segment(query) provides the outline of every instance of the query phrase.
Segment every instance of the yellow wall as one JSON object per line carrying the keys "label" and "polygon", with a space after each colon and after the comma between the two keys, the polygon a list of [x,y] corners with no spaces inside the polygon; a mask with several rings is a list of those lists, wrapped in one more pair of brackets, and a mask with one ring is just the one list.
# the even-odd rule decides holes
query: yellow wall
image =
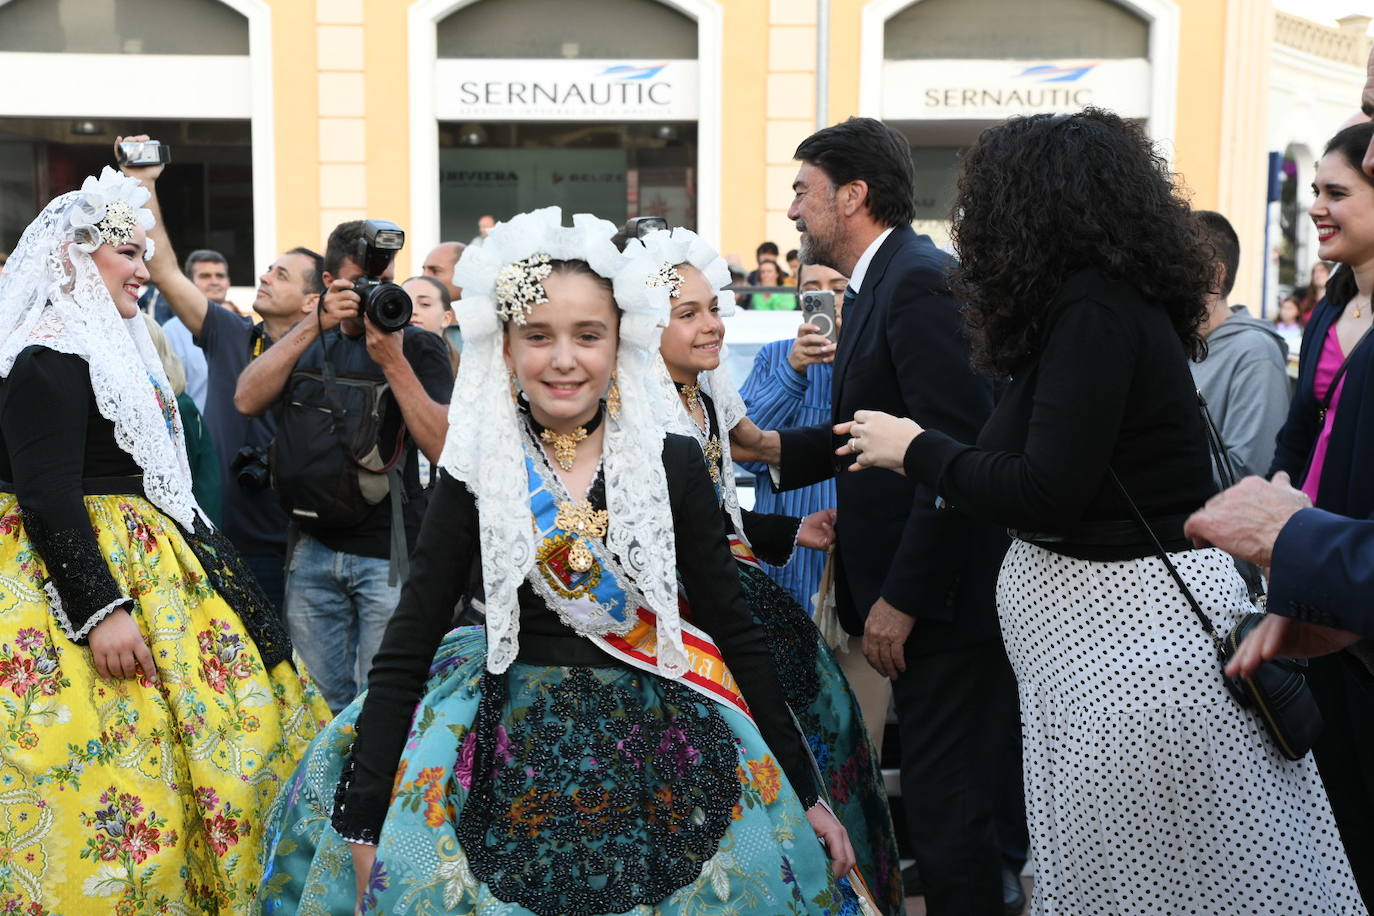
{"label": "yellow wall", "polygon": [[[323,240],[318,238],[320,201],[319,194],[318,101],[314,4],[290,0],[269,0],[272,10],[272,55],[277,205],[276,209],[277,247],[282,250],[301,245],[313,247],[322,245]],[[261,264],[255,267],[261,272],[269,265]]]}
{"label": "yellow wall", "polygon": [[765,48],[769,28],[770,0],[723,3],[722,93],[721,214],[721,251],[739,253],[749,264],[763,228],[763,215],[767,199],[766,162],[766,114],[768,106],[767,54]]}
{"label": "yellow wall", "polygon": [[1225,66],[1224,39],[1226,32],[1226,0],[1187,0],[1181,7],[1177,116],[1175,135],[1174,166],[1192,193],[1193,202],[1196,207],[1211,209],[1216,208],[1221,148],[1220,144]]}
{"label": "yellow wall", "polygon": [[[406,4],[391,0],[266,0],[272,8],[278,248],[304,244],[322,249],[329,229],[339,221],[369,215],[392,219],[406,227],[410,217],[409,125]],[[785,216],[795,167],[790,153],[815,126],[816,0],[723,0],[720,247],[752,265],[754,246],[767,237],[787,250],[798,238]],[[1264,145],[1262,115],[1243,103],[1244,87],[1227,85],[1252,76],[1269,49],[1264,41],[1239,41],[1227,48],[1228,24],[1237,36],[1255,37],[1255,28],[1236,26],[1272,17],[1270,0],[1187,0],[1181,7],[1178,99],[1173,161],[1198,207],[1236,209],[1248,243],[1262,217],[1248,199],[1256,193],[1253,162],[1236,166],[1238,155],[1260,158]],[[861,13],[868,0],[831,0],[828,121],[835,123],[858,111]],[[397,273],[412,273],[425,253],[406,249]],[[1227,135],[1222,127],[1228,118],[1244,123]]]}
{"label": "yellow wall", "polygon": [[[408,66],[408,42],[406,16],[400,14],[402,5],[392,0],[366,0],[366,49],[366,144],[368,151],[367,212],[369,216],[392,220],[405,229],[410,226],[410,190]],[[426,253],[408,244],[398,259],[397,275],[400,280],[417,273]]]}

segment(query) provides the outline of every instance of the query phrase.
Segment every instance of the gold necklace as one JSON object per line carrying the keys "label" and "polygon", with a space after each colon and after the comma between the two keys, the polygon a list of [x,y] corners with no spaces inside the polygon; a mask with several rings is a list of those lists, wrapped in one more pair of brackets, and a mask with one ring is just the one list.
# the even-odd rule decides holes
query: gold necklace
{"label": "gold necklace", "polygon": [[576,501],[559,501],[554,525],[578,536],[577,540],[568,553],[568,564],[575,572],[584,573],[591,569],[596,560],[586,542],[588,538],[604,538],[608,530],[609,510],[595,510],[588,498]]}
{"label": "gold necklace", "polygon": [[564,470],[571,470],[574,464],[577,444],[589,437],[585,427],[579,426],[569,433],[558,433],[549,429],[545,429],[540,432],[540,441],[552,445],[557,463]]}
{"label": "gold necklace", "polygon": [[689,413],[695,412],[702,404],[700,396],[701,392],[700,384],[684,384],[679,386],[679,391],[684,400],[685,406]]}
{"label": "gold necklace", "polygon": [[708,472],[714,484],[719,484],[721,479],[721,464],[723,456],[723,450],[721,440],[716,436],[709,436],[704,449],[704,454],[708,468]]}

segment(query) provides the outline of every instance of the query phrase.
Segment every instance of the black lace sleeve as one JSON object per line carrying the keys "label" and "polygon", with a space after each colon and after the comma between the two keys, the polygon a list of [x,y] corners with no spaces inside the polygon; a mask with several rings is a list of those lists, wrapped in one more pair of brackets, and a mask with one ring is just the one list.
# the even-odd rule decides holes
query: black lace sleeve
{"label": "black lace sleeve", "polygon": [[359,717],[354,744],[335,795],[332,825],[341,836],[355,842],[376,844],[385,818],[395,775],[416,705],[422,694],[434,654],[451,624],[453,609],[467,589],[472,560],[478,551],[476,503],[465,485],[442,471],[436,482],[411,562],[411,571],[368,676],[368,693]]}
{"label": "black lace sleeve", "polygon": [[717,508],[714,491],[698,445],[691,439],[670,435],[665,440],[664,459],[671,495],[678,569],[693,610],[693,622],[713,638],[741,689],[765,742],[776,756],[804,807],[809,808],[819,800],[818,785],[808,747],[787,705],[763,630],[755,623],[743,596],[737,567],[728,547],[724,518]]}
{"label": "black lace sleeve", "polygon": [[27,535],[44,562],[48,577],[44,584],[53,611],[66,636],[83,645],[91,629],[113,611],[132,602],[131,597],[121,593],[108,568],[83,501],[82,482],[90,392],[89,371],[84,359],[43,348],[32,348],[21,352],[0,389],[0,428],[11,469],[15,491]]}

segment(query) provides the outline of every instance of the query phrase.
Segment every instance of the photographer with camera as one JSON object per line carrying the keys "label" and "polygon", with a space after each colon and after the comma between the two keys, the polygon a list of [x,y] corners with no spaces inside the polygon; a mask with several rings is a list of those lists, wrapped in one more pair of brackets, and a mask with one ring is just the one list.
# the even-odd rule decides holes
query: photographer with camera
{"label": "photographer with camera", "polygon": [[372,659],[397,602],[426,499],[418,474],[417,448],[436,464],[447,432],[452,376],[443,338],[411,325],[411,301],[405,291],[391,281],[394,255],[405,239],[400,229],[384,220],[342,222],[330,235],[325,256],[326,293],[315,320],[301,322],[241,375],[234,401],[244,414],[260,415],[275,407],[279,424],[272,456],[273,485],[294,521],[286,584],[288,624],[295,644],[332,709],[339,711],[363,688]]}
{"label": "photographer with camera", "polygon": [[148,265],[151,278],[205,356],[207,373],[204,419],[219,460],[222,509],[222,529],[238,550],[271,601],[280,610],[283,606],[288,519],[269,486],[265,452],[275,433],[275,418],[243,416],[234,406],[234,392],[240,373],[301,319],[313,313],[323,288],[321,256],[307,248],[294,248],[282,254],[261,276],[253,308],[261,318],[259,324],[231,309],[216,305],[182,270],[162,219],[156,186],[168,160],[169,150],[144,136],[116,137],[115,151],[122,173],[138,180],[152,195],[147,204],[158,222],[148,234],[154,251]]}

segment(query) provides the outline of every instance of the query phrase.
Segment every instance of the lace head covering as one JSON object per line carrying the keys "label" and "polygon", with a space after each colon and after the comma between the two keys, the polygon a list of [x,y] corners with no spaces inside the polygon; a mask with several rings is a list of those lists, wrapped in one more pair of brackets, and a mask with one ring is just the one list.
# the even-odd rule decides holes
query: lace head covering
{"label": "lace head covering", "polygon": [[[503,672],[518,653],[519,610],[516,592],[524,579],[535,572],[535,536],[530,519],[529,492],[520,418],[512,398],[503,353],[505,323],[523,323],[529,309],[544,299],[540,281],[549,274],[548,260],[582,260],[599,276],[612,279],[626,262],[611,240],[617,227],[587,214],[574,215],[572,228],[563,227],[558,206],[518,215],[492,229],[482,245],[467,248],[455,269],[454,282],[465,291],[462,299],[454,303],[455,316],[463,331],[464,349],[451,401],[450,427],[439,465],[466,484],[477,500],[487,617],[488,671]],[[657,651],[661,674],[676,678],[687,671],[677,603],[674,531],[662,458],[664,429],[661,397],[650,383],[664,312],[646,301],[621,305],[616,375],[622,399],[618,418],[607,416],[602,468],[609,518],[606,542],[658,618]]]}
{"label": "lace head covering", "polygon": [[[671,231],[657,230],[640,239],[630,240],[624,249],[629,262],[615,278],[616,298],[622,305],[642,298],[668,313],[670,299],[679,297],[682,278],[676,266],[688,264],[698,269],[717,296],[720,316],[725,317],[735,314],[735,292],[729,288],[730,276],[727,262],[693,231],[679,227]],[[739,537],[744,537],[728,434],[746,415],[746,409],[726,363],[727,348],[722,339],[719,367],[699,374],[700,388],[711,398],[721,436],[722,460],[722,500]],[[654,376],[659,392],[657,399],[661,404],[666,398],[668,415],[667,429],[671,432],[699,438],[700,431],[678,394],[660,355]]]}
{"label": "lace head covering", "polygon": [[[114,426],[116,441],[141,467],[146,498],[186,529],[192,529],[196,516],[209,523],[194,501],[181,421],[172,391],[141,314],[127,320],[121,316],[91,255],[102,244],[120,245],[130,240],[137,225],[149,230],[155,223],[151,212],[142,206],[151,195],[136,181],[106,167],[99,178],[87,177],[80,190],[57,196],[26,229],[0,277],[0,378],[8,376],[20,351],[35,344],[86,359],[97,408]],[[152,242],[148,240],[144,258],[151,256]]]}

